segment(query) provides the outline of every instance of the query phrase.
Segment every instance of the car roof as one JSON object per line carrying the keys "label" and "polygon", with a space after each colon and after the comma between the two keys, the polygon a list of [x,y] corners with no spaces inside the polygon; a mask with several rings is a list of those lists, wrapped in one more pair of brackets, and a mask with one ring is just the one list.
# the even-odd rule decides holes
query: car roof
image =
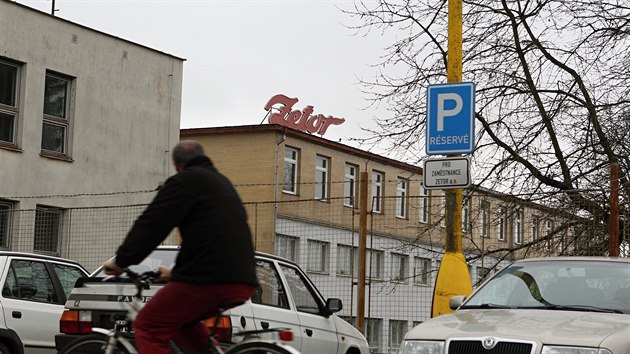
{"label": "car roof", "polygon": [[45,260],[62,262],[69,263],[76,265],[82,268],[84,268],[80,263],[74,260],[69,259],[50,255],[34,253],[23,252],[9,251],[0,251],[0,256],[26,257]]}
{"label": "car roof", "polygon": [[[297,265],[295,262],[289,259],[267,253],[262,252],[258,251],[255,251],[255,255],[258,257],[262,257],[272,259],[279,261],[285,262],[293,265]],[[174,245],[162,245],[157,247],[158,250],[177,250],[181,247],[180,246]]]}
{"label": "car roof", "polygon": [[594,256],[555,256],[553,257],[540,257],[528,258],[517,260],[513,263],[515,264],[531,262],[537,262],[541,261],[550,262],[577,261],[583,262],[596,261],[602,262],[625,263],[630,263],[630,258],[620,257]]}

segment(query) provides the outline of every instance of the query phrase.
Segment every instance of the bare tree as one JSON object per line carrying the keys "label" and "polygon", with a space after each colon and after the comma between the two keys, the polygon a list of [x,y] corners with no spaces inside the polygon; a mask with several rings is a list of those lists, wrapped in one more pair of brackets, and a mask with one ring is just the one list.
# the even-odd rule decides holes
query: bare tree
{"label": "bare tree", "polygon": [[[562,201],[589,213],[596,220],[607,222],[609,217],[608,193],[601,190],[608,186],[610,164],[620,162],[621,184],[628,186],[627,172],[629,167],[630,107],[630,0],[573,1],[551,0],[479,0],[464,2],[463,25],[464,80],[476,83],[476,102],[477,138],[473,164],[476,177],[485,187],[516,193],[562,192]],[[386,48],[381,61],[374,66],[380,71],[376,79],[361,81],[365,93],[373,104],[385,105],[388,115],[375,118],[378,128],[369,130],[369,137],[356,140],[365,145],[390,142],[389,152],[393,154],[416,150],[425,133],[425,98],[427,85],[446,82],[448,0],[356,1],[352,10],[345,10],[356,22],[351,28],[366,36],[370,31],[395,32],[398,38]]]}

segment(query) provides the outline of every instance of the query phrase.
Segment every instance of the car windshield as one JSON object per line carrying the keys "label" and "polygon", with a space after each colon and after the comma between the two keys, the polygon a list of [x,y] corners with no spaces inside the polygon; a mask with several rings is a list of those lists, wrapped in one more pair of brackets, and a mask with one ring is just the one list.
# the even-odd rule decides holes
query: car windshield
{"label": "car windshield", "polygon": [[[133,271],[137,273],[141,273],[146,271],[159,269],[157,268],[162,265],[168,267],[172,267],[175,261],[177,255],[178,249],[172,248],[174,249],[158,249],[154,251],[138,265],[135,265],[128,267]],[[103,272],[102,267],[95,271],[92,275],[94,277],[102,277],[106,276]]]}
{"label": "car windshield", "polygon": [[583,260],[560,260],[551,261],[542,260],[516,263],[504,269],[491,279],[465,302],[461,308],[536,308],[587,311],[598,311],[630,314],[630,264],[626,262]]}

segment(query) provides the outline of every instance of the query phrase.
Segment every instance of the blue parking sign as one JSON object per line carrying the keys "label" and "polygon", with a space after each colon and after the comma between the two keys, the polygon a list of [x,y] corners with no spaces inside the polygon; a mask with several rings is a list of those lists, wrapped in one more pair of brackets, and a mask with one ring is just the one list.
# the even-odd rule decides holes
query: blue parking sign
{"label": "blue parking sign", "polygon": [[474,152],[475,88],[474,83],[469,82],[429,85],[427,91],[426,143],[426,151],[428,155],[468,154]]}

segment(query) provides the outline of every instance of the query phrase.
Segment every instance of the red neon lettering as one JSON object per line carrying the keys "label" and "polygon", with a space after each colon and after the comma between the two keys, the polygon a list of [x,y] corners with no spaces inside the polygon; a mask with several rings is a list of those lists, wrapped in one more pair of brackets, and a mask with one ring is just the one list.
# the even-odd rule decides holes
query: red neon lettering
{"label": "red neon lettering", "polygon": [[302,111],[296,110],[292,110],[293,106],[298,102],[298,98],[290,98],[281,94],[277,94],[268,101],[264,108],[266,111],[270,111],[274,105],[280,105],[277,112],[271,113],[268,119],[269,123],[282,125],[311,133],[317,133],[323,136],[330,125],[339,125],[345,122],[345,118],[337,118],[330,116],[325,117],[323,114],[311,115],[313,112],[313,106],[307,105]]}

